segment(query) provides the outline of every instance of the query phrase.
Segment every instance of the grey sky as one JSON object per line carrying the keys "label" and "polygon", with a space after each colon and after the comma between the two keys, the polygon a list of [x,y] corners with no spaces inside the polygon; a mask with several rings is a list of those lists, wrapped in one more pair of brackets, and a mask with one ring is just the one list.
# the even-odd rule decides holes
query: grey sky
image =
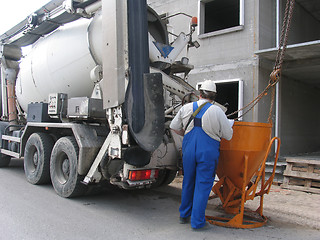
{"label": "grey sky", "polygon": [[51,0],[0,0],[0,34],[4,33],[5,32],[15,25],[23,20],[29,15],[33,12],[37,10]]}

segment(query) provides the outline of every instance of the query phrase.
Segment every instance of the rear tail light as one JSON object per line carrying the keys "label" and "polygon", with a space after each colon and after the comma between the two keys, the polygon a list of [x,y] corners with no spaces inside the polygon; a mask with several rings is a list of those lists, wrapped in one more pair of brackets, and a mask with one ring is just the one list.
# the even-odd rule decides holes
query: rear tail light
{"label": "rear tail light", "polygon": [[151,169],[147,170],[133,170],[129,171],[129,180],[134,181],[148,180],[157,178],[158,176],[158,170],[156,169],[149,170]]}

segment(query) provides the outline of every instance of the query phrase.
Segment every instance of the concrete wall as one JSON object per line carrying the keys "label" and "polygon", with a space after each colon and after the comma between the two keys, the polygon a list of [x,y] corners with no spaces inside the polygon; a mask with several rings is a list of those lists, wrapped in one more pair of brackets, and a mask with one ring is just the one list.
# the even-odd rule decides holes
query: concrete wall
{"label": "concrete wall", "polygon": [[319,108],[320,96],[320,89],[314,87],[301,82],[283,77],[281,80],[281,105],[280,132],[282,144],[281,145],[281,155],[287,155],[299,153],[320,151],[320,126],[319,122],[320,116]]}
{"label": "concrete wall", "polygon": [[[296,2],[294,9],[288,41],[288,44],[293,44],[306,42],[320,39],[320,31],[315,31],[315,29],[320,29],[320,22],[317,20],[298,3]],[[277,26],[276,18],[276,0],[259,0],[259,49],[265,49],[272,48],[276,47],[276,24]],[[281,33],[284,12],[286,5],[286,0],[280,0],[280,12],[279,25],[280,29],[279,36]]]}
{"label": "concrete wall", "polygon": [[276,46],[276,1],[274,0],[259,0],[259,49],[265,49],[272,48]]}
{"label": "concrete wall", "polygon": [[[270,77],[269,79],[270,74],[272,71],[274,66],[274,62],[262,59],[259,62],[259,93],[263,92],[269,83]],[[263,97],[260,101],[258,105],[259,105],[258,112],[258,118],[260,122],[268,122],[269,115],[271,104],[271,96],[272,92],[270,89],[266,96]],[[274,123],[275,121],[275,102],[274,104],[271,119]]]}
{"label": "concrete wall", "polygon": [[[308,12],[297,3],[296,2],[295,6],[289,35],[288,44],[293,44],[306,42],[310,41],[319,40],[320,38],[320,22],[317,20]],[[285,10],[285,5],[286,1],[282,0],[282,13],[284,8]],[[282,24],[282,19],[281,22]]]}
{"label": "concrete wall", "polygon": [[[190,59],[190,64],[194,64],[195,68],[190,74],[187,80],[191,85],[195,86],[197,82],[200,82],[206,79],[219,80],[225,80],[238,78],[244,80],[244,105],[251,101],[258,93],[258,70],[259,66],[257,57],[254,53],[258,48],[258,16],[259,2],[255,0],[244,0],[244,26],[243,30],[202,38],[195,34],[193,40],[197,40],[201,46],[199,49],[191,48],[188,53],[184,52]],[[148,0],[148,4],[156,10],[160,14],[166,14],[170,15],[179,12],[184,12],[193,16],[198,16],[199,8],[199,0],[165,0],[161,1],[153,0]],[[169,25],[173,26],[175,34],[181,31],[188,31],[190,19],[183,16],[178,16],[169,20]],[[253,112],[245,116],[244,120],[249,121],[258,121],[257,116],[258,116],[256,108]]]}

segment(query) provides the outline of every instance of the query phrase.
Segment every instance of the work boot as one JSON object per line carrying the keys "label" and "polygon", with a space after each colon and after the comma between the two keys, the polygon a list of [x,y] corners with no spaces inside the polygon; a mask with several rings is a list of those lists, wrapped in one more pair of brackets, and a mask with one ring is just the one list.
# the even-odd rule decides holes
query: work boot
{"label": "work boot", "polygon": [[182,224],[185,224],[190,222],[190,217],[185,217],[187,218],[180,217],[179,221],[181,225]]}
{"label": "work boot", "polygon": [[193,228],[192,226],[192,230],[194,231],[198,231],[196,232],[201,231],[208,231],[206,230],[210,229],[210,224],[207,222],[205,222],[205,225],[203,227],[199,228]]}

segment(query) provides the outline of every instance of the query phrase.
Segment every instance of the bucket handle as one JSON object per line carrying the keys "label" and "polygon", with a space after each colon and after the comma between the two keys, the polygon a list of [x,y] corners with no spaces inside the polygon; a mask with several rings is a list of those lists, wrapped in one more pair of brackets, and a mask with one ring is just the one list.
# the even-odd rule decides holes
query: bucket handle
{"label": "bucket handle", "polygon": [[[273,181],[275,173],[276,167],[277,162],[279,154],[281,140],[277,137],[273,137],[275,138],[272,138],[269,144],[263,161],[262,162],[260,170],[257,171],[257,177],[254,182],[255,183],[251,183],[248,187],[248,189],[246,192],[246,198],[247,200],[251,199],[250,200],[254,199],[255,196],[260,196],[266,193],[268,194],[270,190],[271,186],[271,184]],[[273,171],[271,175],[267,181],[265,183],[265,167],[266,161],[271,150],[271,148],[273,144],[277,139],[277,150],[275,155]],[[261,178],[261,189],[257,194],[256,191],[257,187],[260,180]]]}
{"label": "bucket handle", "polygon": [[[271,188],[272,183],[275,175],[276,168],[279,155],[281,141],[280,138],[276,137],[274,137],[270,142],[268,148],[267,153],[264,160],[261,173],[259,175],[259,179],[261,175],[262,172],[261,190],[257,193],[256,192],[256,196],[260,196],[266,193],[267,194],[268,194]],[[267,158],[268,155],[271,149],[271,147],[276,140],[277,140],[277,150],[275,156],[274,162],[273,169],[272,173],[267,181],[265,181],[265,165]]]}

